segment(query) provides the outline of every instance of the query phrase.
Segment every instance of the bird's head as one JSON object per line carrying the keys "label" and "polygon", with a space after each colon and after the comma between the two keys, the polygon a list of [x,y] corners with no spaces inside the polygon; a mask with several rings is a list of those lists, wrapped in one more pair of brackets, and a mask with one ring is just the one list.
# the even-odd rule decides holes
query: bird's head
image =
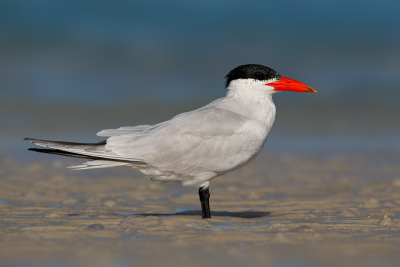
{"label": "bird's head", "polygon": [[307,85],[292,79],[287,78],[280,75],[274,70],[268,67],[260,65],[254,64],[248,64],[239,66],[232,70],[225,76],[226,80],[226,87],[228,90],[234,87],[248,87],[257,88],[261,90],[266,91],[272,94],[276,92],[283,91],[305,92],[309,92],[316,93],[316,90]]}

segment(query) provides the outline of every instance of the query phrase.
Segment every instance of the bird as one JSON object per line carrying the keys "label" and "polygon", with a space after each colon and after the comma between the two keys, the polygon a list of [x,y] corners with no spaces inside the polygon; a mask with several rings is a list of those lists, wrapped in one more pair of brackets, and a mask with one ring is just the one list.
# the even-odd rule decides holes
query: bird
{"label": "bird", "polygon": [[276,108],[272,99],[273,94],[283,91],[306,92],[316,93],[316,90],[305,84],[282,76],[274,70],[266,66],[255,64],[247,64],[236,67],[225,76],[226,95],[214,101],[203,107],[177,115],[170,120],[153,125],[142,125],[102,130],[96,135],[109,138],[97,143],[80,143],[57,141],[51,141],[28,138],[23,139],[46,149],[30,148],[31,151],[88,159],[90,160],[81,165],[68,167],[77,170],[116,167],[126,167],[144,174],[149,179],[157,183],[181,182],[185,186],[197,186],[202,212],[202,219],[211,218],[209,185],[211,180],[242,167],[249,163],[259,154],[265,143],[275,119]]}

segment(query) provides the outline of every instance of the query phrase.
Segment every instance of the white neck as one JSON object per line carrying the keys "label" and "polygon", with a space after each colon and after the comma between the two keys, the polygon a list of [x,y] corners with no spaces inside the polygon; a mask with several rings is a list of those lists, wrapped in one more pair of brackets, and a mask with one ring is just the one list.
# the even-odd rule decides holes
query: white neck
{"label": "white neck", "polygon": [[271,128],[275,118],[276,109],[272,99],[272,96],[275,92],[273,87],[265,85],[267,83],[271,81],[257,81],[250,79],[239,79],[231,82],[228,88],[226,98],[235,100],[235,102],[240,103],[240,108],[234,111],[252,119],[258,120],[268,128],[268,132],[270,128]]}

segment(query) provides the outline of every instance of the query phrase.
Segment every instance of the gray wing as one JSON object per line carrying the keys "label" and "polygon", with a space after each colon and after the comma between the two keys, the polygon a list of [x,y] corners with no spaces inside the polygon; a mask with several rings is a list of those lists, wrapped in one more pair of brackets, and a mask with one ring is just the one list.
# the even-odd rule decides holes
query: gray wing
{"label": "gray wing", "polygon": [[151,127],[151,125],[140,125],[136,126],[122,127],[115,129],[106,129],[101,131],[96,134],[99,136],[104,136],[106,137],[123,135],[125,134],[140,133]]}
{"label": "gray wing", "polygon": [[211,171],[219,173],[225,172],[245,163],[259,152],[266,138],[266,130],[257,122],[236,113],[214,107],[209,107],[181,114],[166,122],[153,126],[141,131],[121,135],[113,136],[107,140],[106,148],[123,157],[139,159],[163,171],[169,171],[191,175],[197,175],[201,173]]}

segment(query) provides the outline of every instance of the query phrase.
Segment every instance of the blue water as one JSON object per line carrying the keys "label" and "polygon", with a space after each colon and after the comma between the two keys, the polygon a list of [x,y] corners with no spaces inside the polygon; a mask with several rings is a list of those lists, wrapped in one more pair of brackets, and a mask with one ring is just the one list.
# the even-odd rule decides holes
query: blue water
{"label": "blue water", "polygon": [[0,134],[0,154],[22,158],[27,157],[25,150],[29,145],[21,141],[25,137],[72,141],[95,142],[101,140],[94,134],[101,129],[160,122],[182,112],[200,107],[225,94],[224,77],[231,69],[241,64],[253,63],[264,64],[277,70],[281,75],[299,80],[310,85],[317,90],[318,94],[296,94],[284,93],[274,96],[278,111],[275,125],[266,144],[266,150],[341,150],[362,149],[399,150],[400,125],[398,121],[400,89],[400,37],[398,33],[400,2],[392,1],[315,1],[209,1],[195,2],[173,1],[49,1],[8,0],[0,2]]}

